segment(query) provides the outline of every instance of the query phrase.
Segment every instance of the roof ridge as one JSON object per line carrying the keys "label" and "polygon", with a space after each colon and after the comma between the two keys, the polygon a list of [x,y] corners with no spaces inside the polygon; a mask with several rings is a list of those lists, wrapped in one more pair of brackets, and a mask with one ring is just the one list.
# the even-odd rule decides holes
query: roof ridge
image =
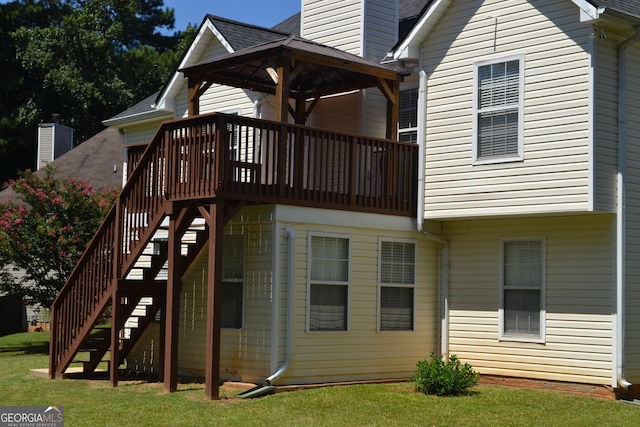
{"label": "roof ridge", "polygon": [[247,28],[251,28],[285,36],[290,34],[276,30],[270,28],[244,22],[234,20],[216,15],[211,14],[207,14],[206,18],[212,21],[220,21],[236,25]]}

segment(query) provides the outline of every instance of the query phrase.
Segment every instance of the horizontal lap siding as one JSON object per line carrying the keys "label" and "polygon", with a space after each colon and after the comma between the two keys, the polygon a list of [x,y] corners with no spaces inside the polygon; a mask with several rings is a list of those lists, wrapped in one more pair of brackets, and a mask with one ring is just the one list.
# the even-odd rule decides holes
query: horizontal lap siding
{"label": "horizontal lap siding", "polygon": [[318,102],[309,118],[308,125],[310,126],[357,134],[360,130],[360,114],[361,110],[359,93],[325,98]]}
{"label": "horizontal lap siding", "polygon": [[[479,372],[486,374],[603,384],[611,383],[612,321],[611,317],[614,274],[612,257],[614,244],[611,235],[615,218],[609,215],[588,216],[454,222],[445,224],[445,233],[451,244],[450,275],[450,343],[449,352],[472,364]],[[500,238],[531,238],[546,237],[546,340],[543,344],[499,340],[500,260]]]}
{"label": "horizontal lap siding", "polygon": [[596,128],[594,145],[595,151],[595,210],[614,212],[616,208],[616,183],[617,161],[617,72],[617,42],[611,38],[594,40],[596,52],[595,56],[596,68],[595,66],[596,83],[595,124]]}
{"label": "horizontal lap siding", "polygon": [[397,1],[381,0],[369,0],[364,2],[365,11],[364,24],[366,37],[364,41],[365,57],[377,62],[381,61],[384,58],[396,41],[398,16]]}
{"label": "horizontal lap siding", "polygon": [[[288,384],[318,383],[340,381],[406,378],[415,373],[416,362],[427,357],[430,351],[437,351],[437,268],[438,250],[437,245],[422,238],[413,230],[401,231],[362,228],[342,225],[337,220],[333,225],[289,224],[295,229],[296,237],[295,241],[296,253],[295,270],[294,347],[290,368],[279,383]],[[337,233],[347,235],[351,238],[351,275],[349,309],[349,330],[345,332],[307,332],[307,252],[309,232],[318,233]],[[415,290],[415,330],[407,332],[377,332],[378,296],[377,292],[378,236],[390,238],[417,239],[417,284]]]}
{"label": "horizontal lap siding", "polygon": [[[589,206],[590,155],[589,150],[589,71],[588,36],[590,29],[579,21],[579,11],[571,1],[541,4],[522,1],[504,2],[493,0],[485,1],[453,2],[447,13],[424,42],[422,50],[423,66],[427,71],[425,218],[437,218],[587,210]],[[473,166],[473,107],[474,63],[481,60],[506,57],[524,53],[524,161]],[[487,15],[498,18],[497,31],[494,20]],[[581,41],[577,44],[571,37]]]}
{"label": "horizontal lap siding", "polygon": [[[238,111],[240,115],[249,116],[253,116],[253,101],[262,95],[240,89],[216,84],[213,84],[200,98],[200,114],[213,112]],[[229,53],[225,47],[220,43],[218,39],[212,36],[206,36],[207,44],[200,48],[191,56],[193,63],[197,63],[213,59]],[[176,97],[176,117],[186,117],[188,114],[188,88],[186,83],[186,79],[184,79],[179,93]]]}
{"label": "horizontal lap siding", "polygon": [[131,126],[126,128],[125,136],[127,145],[134,145],[144,143],[150,143],[153,139],[159,127],[163,120],[158,120],[158,121],[140,124]]}
{"label": "horizontal lap siding", "polygon": [[627,134],[627,191],[626,195],[627,209],[627,250],[626,269],[627,274],[626,293],[626,355],[626,376],[633,384],[640,383],[640,241],[640,45],[637,43],[628,49],[627,80],[627,112],[626,116]]}
{"label": "horizontal lap siding", "polygon": [[362,8],[360,0],[303,0],[302,5],[302,36],[307,39],[336,48],[354,54],[362,56],[363,52],[361,40],[362,32],[361,28]]}
{"label": "horizontal lap siding", "polygon": [[[220,373],[223,378],[246,381],[260,381],[270,374],[271,331],[272,266],[271,258],[272,250],[272,227],[269,213],[255,210],[249,212],[245,210],[225,227],[225,233],[245,235],[245,260],[246,266],[244,282],[244,327],[240,330],[222,329]],[[205,247],[182,279],[178,366],[179,372],[200,377],[204,375],[205,363],[206,295],[208,247]]]}

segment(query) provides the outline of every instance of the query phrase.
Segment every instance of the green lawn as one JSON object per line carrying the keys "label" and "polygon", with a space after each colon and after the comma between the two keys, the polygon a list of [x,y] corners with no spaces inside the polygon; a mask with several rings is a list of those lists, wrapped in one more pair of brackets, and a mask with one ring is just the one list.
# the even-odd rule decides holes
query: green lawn
{"label": "green lawn", "polygon": [[161,384],[127,381],[114,388],[106,381],[72,380],[51,380],[31,377],[28,369],[47,367],[48,333],[31,333],[0,337],[0,406],[47,405],[64,406],[66,426],[303,426],[582,426],[640,426],[640,407],[625,403],[571,395],[558,392],[516,389],[497,386],[475,386],[469,395],[451,398],[427,396],[415,393],[409,383],[331,387],[275,394],[256,399],[241,400],[233,398],[233,391],[222,389],[223,399],[211,402],[205,398],[203,384],[180,384],[178,392],[171,394],[165,392]]}

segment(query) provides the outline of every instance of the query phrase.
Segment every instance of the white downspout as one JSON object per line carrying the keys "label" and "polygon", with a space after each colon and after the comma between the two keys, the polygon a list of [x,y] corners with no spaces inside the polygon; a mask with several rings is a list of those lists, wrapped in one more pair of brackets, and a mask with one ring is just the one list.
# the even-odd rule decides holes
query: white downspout
{"label": "white downspout", "polygon": [[424,229],[425,182],[426,126],[426,117],[427,73],[422,68],[419,72],[419,86],[417,112],[418,120],[417,139],[419,148],[418,155],[418,189],[417,222],[417,230],[427,238],[440,244],[441,246],[439,264],[438,287],[438,315],[440,320],[439,341],[439,350],[440,356],[447,356],[448,350],[449,318],[449,245],[448,241],[441,236],[430,233]]}
{"label": "white downspout", "polygon": [[274,385],[277,380],[285,373],[289,366],[291,358],[293,343],[293,323],[295,270],[295,230],[289,227],[284,227],[285,236],[288,240],[287,253],[287,287],[286,300],[287,298],[285,325],[285,354],[283,362],[271,376],[267,377],[265,381],[268,386]]}
{"label": "white downspout", "polygon": [[617,385],[628,390],[632,384],[625,379],[624,371],[625,357],[625,304],[626,282],[626,160],[626,124],[627,102],[626,90],[627,82],[626,76],[627,72],[627,48],[640,39],[640,26],[634,35],[621,43],[618,48],[618,149],[617,196],[616,237],[616,304],[615,323],[616,331],[615,336],[616,370]]}

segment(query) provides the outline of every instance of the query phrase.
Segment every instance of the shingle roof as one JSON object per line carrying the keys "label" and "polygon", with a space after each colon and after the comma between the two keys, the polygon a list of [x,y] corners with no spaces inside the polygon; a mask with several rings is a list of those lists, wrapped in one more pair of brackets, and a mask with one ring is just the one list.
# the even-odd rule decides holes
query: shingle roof
{"label": "shingle roof", "polygon": [[110,118],[109,120],[112,120],[132,116],[138,114],[144,113],[153,110],[152,106],[155,102],[159,92],[156,92],[133,106],[118,114]]}
{"label": "shingle roof", "polygon": [[234,50],[240,50],[254,45],[263,43],[278,39],[291,34],[282,32],[275,30],[235,21],[212,15],[207,15],[208,20],[213,23]]}
{"label": "shingle roof", "polygon": [[299,35],[300,33],[301,14],[299,12],[286,19],[275,26],[271,29],[278,31],[294,35]]}
{"label": "shingle roof", "polygon": [[592,0],[591,3],[598,7],[610,8],[616,11],[620,12],[636,17],[640,17],[640,0]]}
{"label": "shingle roof", "polygon": [[[50,163],[56,170],[56,177],[74,178],[91,184],[93,188],[98,189],[113,187],[120,187],[122,183],[122,168],[124,148],[124,138],[117,128],[109,127]],[[10,197],[15,197],[15,193],[10,187],[0,191],[0,204],[8,201]],[[43,171],[36,171],[36,175],[42,175]]]}

